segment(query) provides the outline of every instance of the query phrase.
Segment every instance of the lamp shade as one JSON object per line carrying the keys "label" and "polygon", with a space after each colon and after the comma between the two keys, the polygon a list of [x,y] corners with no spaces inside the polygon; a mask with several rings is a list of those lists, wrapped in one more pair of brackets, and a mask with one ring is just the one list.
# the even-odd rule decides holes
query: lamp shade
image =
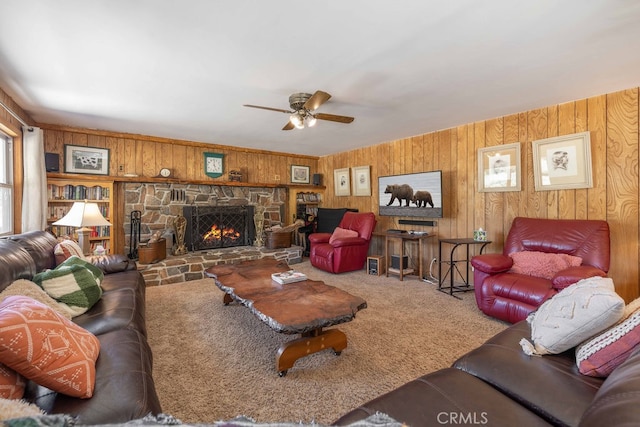
{"label": "lamp shade", "polygon": [[67,214],[59,220],[53,223],[54,225],[80,227],[99,226],[111,226],[112,224],[104,218],[100,211],[97,203],[81,202],[75,202]]}

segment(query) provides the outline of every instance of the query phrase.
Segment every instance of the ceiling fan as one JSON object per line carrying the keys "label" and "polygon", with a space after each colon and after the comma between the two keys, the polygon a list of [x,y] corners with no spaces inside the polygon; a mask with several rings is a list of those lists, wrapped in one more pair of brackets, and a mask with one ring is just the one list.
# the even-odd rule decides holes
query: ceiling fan
{"label": "ceiling fan", "polygon": [[310,127],[315,125],[317,119],[337,122],[342,123],[351,123],[355,119],[352,117],[322,113],[315,113],[315,110],[331,98],[331,95],[322,91],[316,91],[313,95],[308,93],[295,93],[289,96],[289,102],[291,110],[244,104],[245,107],[249,107],[274,111],[290,114],[289,120],[282,130],[301,129],[306,126]]}

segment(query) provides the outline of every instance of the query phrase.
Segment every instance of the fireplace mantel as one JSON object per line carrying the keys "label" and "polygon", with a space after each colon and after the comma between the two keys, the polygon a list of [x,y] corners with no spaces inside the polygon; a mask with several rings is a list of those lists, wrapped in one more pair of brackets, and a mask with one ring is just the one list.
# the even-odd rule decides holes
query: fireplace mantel
{"label": "fireplace mantel", "polygon": [[[101,176],[83,175],[82,180],[108,181],[130,183],[155,183],[178,184],[215,185],[220,186],[243,187],[285,188],[313,188],[317,190],[324,190],[326,187],[322,185],[283,183],[258,183],[231,181],[220,181],[212,179],[200,180],[173,178],[150,177],[138,176]],[[47,173],[47,178],[64,179],[78,179],[78,174],[56,173],[49,173]]]}

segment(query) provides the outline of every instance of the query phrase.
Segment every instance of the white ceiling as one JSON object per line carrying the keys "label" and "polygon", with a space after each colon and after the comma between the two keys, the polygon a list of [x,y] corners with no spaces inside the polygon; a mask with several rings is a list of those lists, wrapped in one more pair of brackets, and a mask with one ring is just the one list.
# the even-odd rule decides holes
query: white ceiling
{"label": "white ceiling", "polygon": [[[1,0],[0,5],[0,86],[39,122],[311,155],[325,155],[563,102],[640,86],[640,2],[633,0],[394,0],[333,0],[309,2],[284,0]],[[281,131],[289,116],[278,112],[246,108],[243,103],[288,109],[288,96],[295,92],[313,92],[320,89],[334,96],[317,111],[356,117],[352,124],[321,121],[312,129]]]}

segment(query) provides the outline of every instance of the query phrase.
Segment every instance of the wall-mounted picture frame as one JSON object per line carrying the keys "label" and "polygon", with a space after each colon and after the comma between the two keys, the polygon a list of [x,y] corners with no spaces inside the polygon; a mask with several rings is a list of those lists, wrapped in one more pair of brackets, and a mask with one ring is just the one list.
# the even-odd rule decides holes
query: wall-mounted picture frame
{"label": "wall-mounted picture frame", "polygon": [[535,191],[589,188],[593,187],[590,139],[590,132],[583,132],[574,134],[532,141],[534,168]]}
{"label": "wall-mounted picture frame", "polygon": [[343,168],[339,169],[334,169],[334,188],[336,196],[350,196],[351,192],[350,179],[349,168]]}
{"label": "wall-mounted picture frame", "polygon": [[478,149],[478,192],[498,192],[521,191],[521,161],[520,142],[487,147]]}
{"label": "wall-mounted picture frame", "polygon": [[443,205],[447,196],[443,193],[442,170],[432,170],[423,172],[385,176],[378,176],[378,216],[404,217],[427,218],[444,218]]}
{"label": "wall-mounted picture frame", "polygon": [[291,165],[291,183],[308,184],[310,183],[310,167],[308,166],[295,165]]}
{"label": "wall-mounted picture frame", "polygon": [[109,175],[109,162],[110,150],[106,148],[102,148],[82,146],[70,145],[64,144],[64,173],[92,174],[97,175]]}
{"label": "wall-mounted picture frame", "polygon": [[351,167],[352,183],[352,190],[354,196],[371,196],[370,166],[365,166]]}

